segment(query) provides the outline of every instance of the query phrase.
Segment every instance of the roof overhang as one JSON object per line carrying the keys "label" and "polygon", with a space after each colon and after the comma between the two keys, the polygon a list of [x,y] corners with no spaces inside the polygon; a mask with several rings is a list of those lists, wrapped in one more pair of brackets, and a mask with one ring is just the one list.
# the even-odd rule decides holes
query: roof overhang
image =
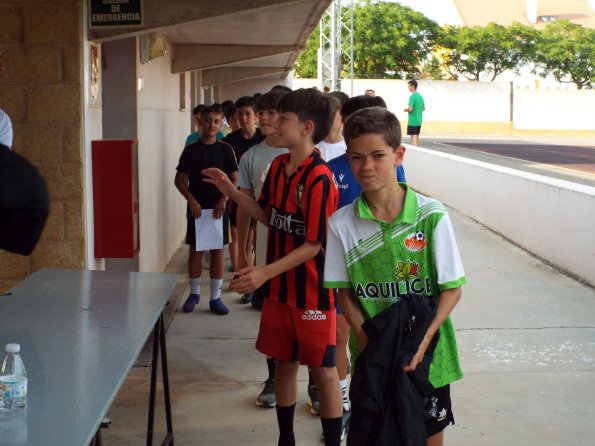
{"label": "roof overhang", "polygon": [[262,76],[283,79],[292,68],[297,57],[331,1],[297,0],[290,1],[278,0],[220,0],[216,2],[189,0],[143,0],[144,27],[89,30],[89,39],[100,42],[114,40],[155,32],[164,32],[172,50],[172,73],[203,70],[203,83],[213,85]]}

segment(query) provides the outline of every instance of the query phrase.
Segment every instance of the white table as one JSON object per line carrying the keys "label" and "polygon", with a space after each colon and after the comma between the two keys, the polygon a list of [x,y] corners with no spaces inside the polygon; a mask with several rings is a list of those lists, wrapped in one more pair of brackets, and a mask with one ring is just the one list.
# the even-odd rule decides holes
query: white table
{"label": "white table", "polygon": [[40,445],[81,446],[101,443],[100,424],[154,327],[154,339],[147,444],[152,444],[154,408],[159,349],[161,355],[168,434],[162,444],[173,444],[165,338],[162,313],[176,280],[172,274],[45,269],[35,273],[13,288],[9,294],[0,296],[0,350],[7,343],[19,343],[28,376],[28,407],[23,413],[0,417],[0,446]]}

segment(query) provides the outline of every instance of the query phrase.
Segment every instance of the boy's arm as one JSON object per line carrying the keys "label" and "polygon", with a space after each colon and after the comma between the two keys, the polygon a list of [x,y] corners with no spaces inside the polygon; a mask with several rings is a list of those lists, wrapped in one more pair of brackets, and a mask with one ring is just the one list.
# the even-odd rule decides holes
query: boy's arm
{"label": "boy's arm", "polygon": [[181,172],[177,170],[174,182],[175,186],[188,202],[190,209],[192,217],[199,218],[201,214],[201,207],[197,200],[194,197],[189,190],[189,175]]}
{"label": "boy's arm", "polygon": [[360,352],[364,350],[367,344],[368,338],[362,328],[362,326],[365,320],[360,306],[354,295],[352,288],[340,288],[338,291],[338,296],[341,309],[345,318],[349,324],[359,346]]}
{"label": "boy's arm", "polygon": [[423,359],[425,353],[439,327],[443,324],[449,315],[460,300],[462,293],[461,287],[443,290],[438,296],[439,302],[436,314],[425,335],[416,353],[412,358],[409,363],[404,366],[404,370],[407,372],[411,372],[415,370],[417,366]]}
{"label": "boy's arm", "polygon": [[[246,256],[246,248],[248,237],[251,217],[244,209],[243,207],[238,207],[236,217],[238,241],[239,242],[238,253],[239,269],[249,266],[247,257]],[[253,190],[240,187],[240,191],[249,197],[253,198]]]}
{"label": "boy's arm", "polygon": [[231,181],[226,174],[219,169],[215,168],[207,168],[202,171],[202,174],[206,177],[203,181],[210,183],[216,186],[223,194],[231,199],[238,204],[238,206],[243,207],[247,213],[257,220],[266,225],[268,225],[268,218],[266,213],[256,201],[238,190]]}
{"label": "boy's arm", "polygon": [[254,291],[270,279],[294,268],[312,258],[320,251],[322,244],[318,242],[305,241],[302,245],[297,248],[275,262],[262,266],[244,268],[237,273],[235,278],[231,281],[230,286],[233,290],[241,294],[245,294]]}
{"label": "boy's arm", "polygon": [[[221,218],[225,212],[226,204],[228,197],[224,195],[218,200],[213,210],[213,217],[217,219]],[[230,180],[236,186],[238,174],[236,170],[228,175]]]}

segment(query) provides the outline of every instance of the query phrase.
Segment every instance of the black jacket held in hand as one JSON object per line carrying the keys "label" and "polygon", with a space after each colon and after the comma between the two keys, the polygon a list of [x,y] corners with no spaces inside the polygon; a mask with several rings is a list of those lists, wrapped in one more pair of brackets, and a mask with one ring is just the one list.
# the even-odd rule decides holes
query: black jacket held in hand
{"label": "black jacket held in hand", "polygon": [[352,405],[351,424],[347,442],[348,446],[380,446],[387,445],[423,446],[427,445],[424,412],[424,398],[434,390],[429,381],[429,367],[439,334],[437,333],[423,360],[412,373],[407,373],[402,369],[416,352],[435,315],[436,299],[420,296],[406,295],[399,301],[362,325],[363,330],[369,338],[367,346],[357,359],[351,383],[350,396]]}
{"label": "black jacket held in hand", "polygon": [[19,155],[14,153],[7,147],[0,144],[0,248],[12,252],[23,255],[29,255],[35,247],[39,239],[47,218],[49,210],[49,200],[46,184],[35,167]]}

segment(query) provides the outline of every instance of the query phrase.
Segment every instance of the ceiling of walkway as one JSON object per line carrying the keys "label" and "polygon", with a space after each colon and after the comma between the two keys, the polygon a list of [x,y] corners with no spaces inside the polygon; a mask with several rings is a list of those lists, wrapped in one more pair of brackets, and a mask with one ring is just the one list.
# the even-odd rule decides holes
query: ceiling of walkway
{"label": "ceiling of walkway", "polygon": [[284,78],[291,69],[300,51],[331,1],[296,0],[292,1],[274,0],[220,0],[215,2],[200,0],[144,0],[144,26],[140,28],[94,29],[89,31],[90,40],[107,41],[153,32],[165,32],[167,40],[172,46],[172,73],[203,69],[203,78],[213,85],[253,77]]}

